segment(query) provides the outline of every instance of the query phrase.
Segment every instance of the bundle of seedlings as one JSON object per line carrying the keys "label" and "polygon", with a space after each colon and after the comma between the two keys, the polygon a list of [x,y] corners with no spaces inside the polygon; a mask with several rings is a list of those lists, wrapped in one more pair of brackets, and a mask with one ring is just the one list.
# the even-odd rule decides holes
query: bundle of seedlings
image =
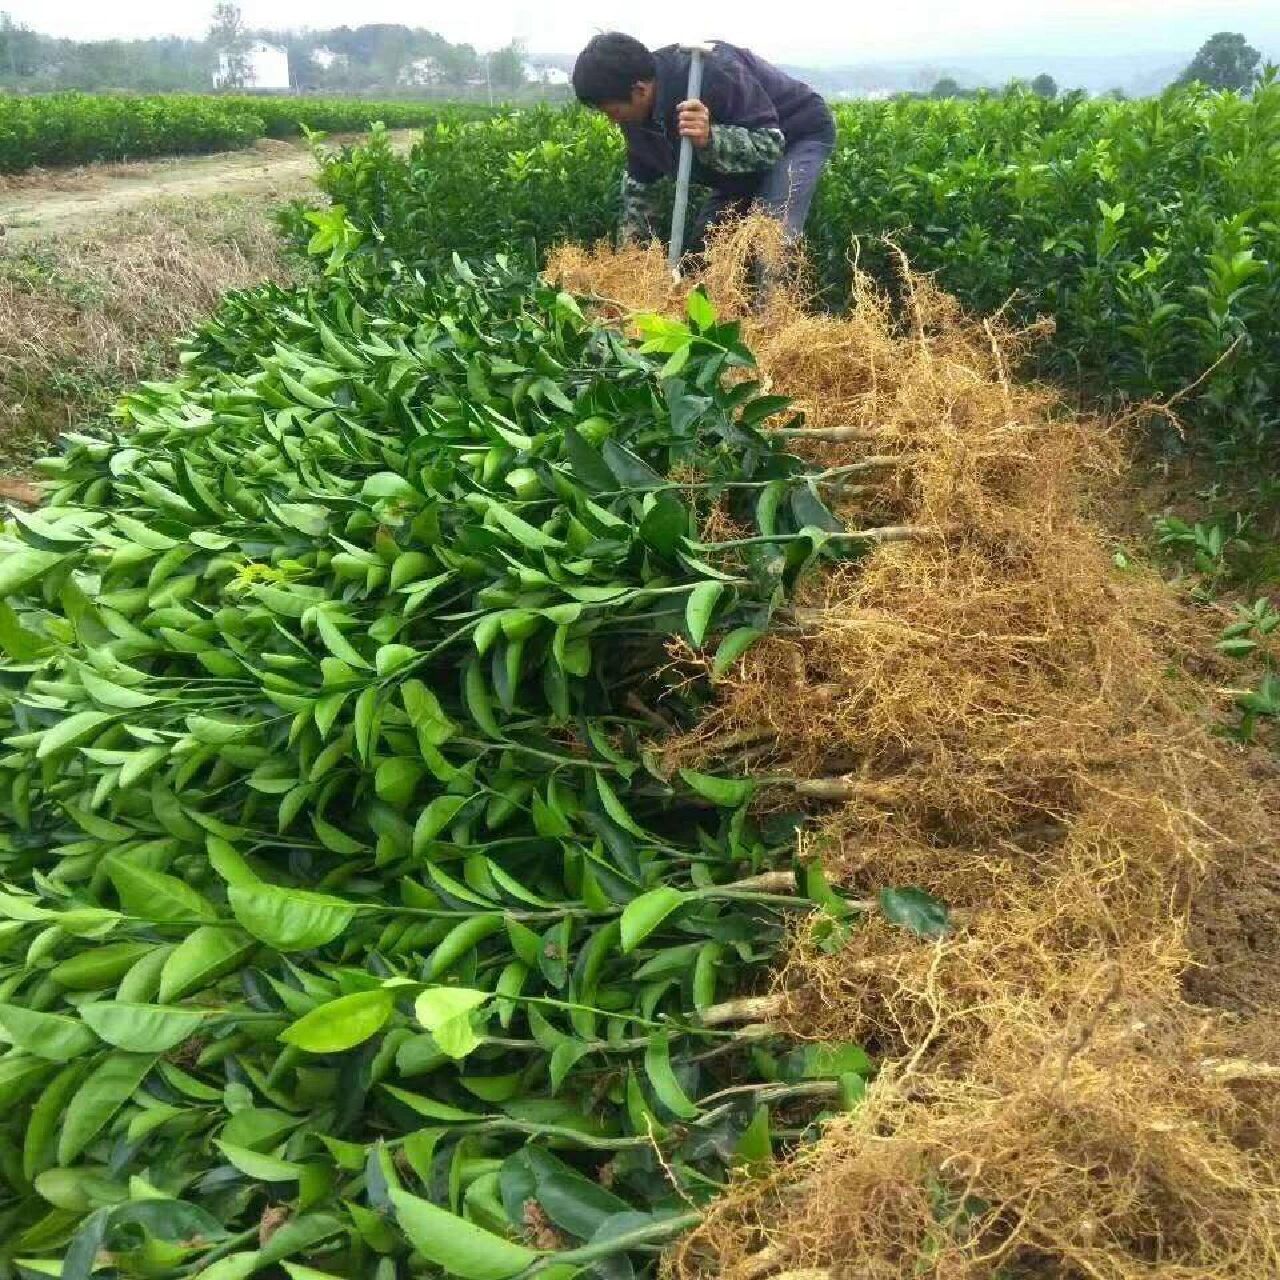
{"label": "bundle of seedlings", "polygon": [[[805,1039],[851,1038],[882,1062],[863,1105],[765,1176],[742,1180],[669,1255],[677,1277],[947,1277],[1178,1278],[1277,1274],[1280,1264],[1276,1088],[1280,1050],[1274,1014],[1256,1003],[1198,1007],[1184,994],[1203,959],[1189,951],[1189,925],[1224,870],[1263,893],[1280,827],[1280,791],[1273,763],[1215,735],[1205,709],[1222,674],[1204,659],[1215,633],[1133,557],[1117,557],[1098,515],[1122,471],[1123,441],[1114,428],[1069,414],[1047,388],[1017,383],[1011,372],[1037,334],[967,317],[929,282],[904,270],[893,300],[859,277],[847,315],[820,314],[808,307],[802,267],[787,261],[769,223],[729,228],[712,248],[701,282],[729,314],[740,314],[765,381],[807,412],[803,426],[773,420],[788,445],[844,480],[825,494],[846,525],[908,526],[934,534],[880,545],[854,571],[839,563],[805,582],[773,631],[721,676],[716,702],[690,731],[661,744],[664,768],[741,769],[776,781],[757,795],[757,812],[805,800],[814,821],[800,832],[801,856],[820,857],[839,892],[866,899],[886,885],[913,884],[950,907],[932,915],[933,939],[912,937],[876,918],[834,940],[798,926],[769,993],[741,1009]],[[564,249],[547,272],[612,316],[680,307],[657,253]],[[1225,964],[1218,987],[1256,991],[1259,964],[1248,937],[1214,938],[1213,961]],[[763,300],[744,287],[752,254],[771,262],[774,287]],[[707,661],[677,641],[670,658],[691,678]]]}
{"label": "bundle of seedlings", "polygon": [[[776,1024],[741,1025],[742,999],[759,996],[790,937],[844,938],[865,910],[829,890],[817,859],[795,860],[797,815],[776,804],[753,810],[758,783],[739,769],[666,767],[650,743],[694,733],[722,674],[769,631],[816,560],[851,564],[882,532],[847,530],[826,502],[827,485],[760,425],[786,405],[760,390],[737,322],[721,322],[702,293],[637,343],[585,317],[572,297],[499,265],[452,275],[380,286],[339,275],[310,291],[263,287],[232,297],[188,345],[178,381],[145,384],[121,402],[113,431],[67,436],[63,454],[46,462],[47,504],[6,523],[0,545],[0,1083],[0,1276],[392,1278],[627,1275],[651,1271],[659,1244],[699,1220],[736,1167],[762,1165],[862,1096],[872,1064],[855,1041],[790,1040]],[[883,896],[891,927],[932,927],[932,904],[909,892]],[[667,662],[673,643],[707,661],[697,672]]]}

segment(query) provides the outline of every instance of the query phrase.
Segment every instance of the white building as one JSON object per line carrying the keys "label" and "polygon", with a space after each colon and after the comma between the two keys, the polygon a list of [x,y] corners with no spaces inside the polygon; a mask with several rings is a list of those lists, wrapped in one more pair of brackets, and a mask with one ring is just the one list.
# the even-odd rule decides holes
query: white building
{"label": "white building", "polygon": [[321,45],[311,50],[311,59],[321,70],[328,71],[332,69],[345,70],[349,62],[348,54],[337,52]]}
{"label": "white building", "polygon": [[290,88],[289,60],[287,51],[283,48],[258,41],[251,44],[244,55],[247,72],[241,85],[232,85],[234,77],[228,56],[224,53],[219,54],[218,69],[214,72],[213,83],[215,88],[239,87],[258,90],[286,90]]}
{"label": "white building", "polygon": [[399,84],[415,87],[437,84],[443,77],[442,68],[435,57],[427,56],[415,60],[400,69],[398,76]]}
{"label": "white building", "polygon": [[526,82],[551,86],[567,86],[570,82],[570,74],[559,67],[541,66],[525,62],[522,67]]}

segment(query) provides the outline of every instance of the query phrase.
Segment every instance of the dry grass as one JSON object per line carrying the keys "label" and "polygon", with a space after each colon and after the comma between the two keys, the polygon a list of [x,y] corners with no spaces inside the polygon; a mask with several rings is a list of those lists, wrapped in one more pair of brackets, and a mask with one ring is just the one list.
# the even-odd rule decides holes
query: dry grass
{"label": "dry grass", "polygon": [[[1105,423],[1068,414],[1048,390],[1016,381],[1018,354],[1039,335],[973,319],[904,264],[901,313],[862,279],[848,317],[812,315],[798,274],[753,305],[743,286],[748,253],[760,250],[783,271],[769,226],[731,229],[711,252],[706,284],[721,309],[738,315],[773,389],[796,398],[814,428],[850,428],[855,440],[798,442],[822,465],[894,457],[873,489],[838,504],[850,523],[932,526],[943,536],[898,542],[812,581],[792,621],[741,659],[699,730],[667,747],[669,762],[814,779],[842,804],[817,808],[799,856],[821,856],[831,878],[858,899],[889,886],[917,885],[954,906],[958,924],[936,944],[870,918],[830,955],[802,927],[776,979],[771,1010],[794,1036],[863,1042],[883,1064],[865,1104],[764,1180],[740,1182],[668,1259],[677,1277],[1048,1277],[1181,1280],[1280,1275],[1280,1165],[1272,1065],[1280,1061],[1273,954],[1204,921],[1247,924],[1253,917],[1217,901],[1225,886],[1265,917],[1280,908],[1273,853],[1280,836],[1280,791],[1273,763],[1214,737],[1204,711],[1222,674],[1208,665],[1209,627],[1150,572],[1113,565],[1105,502],[1124,473],[1124,439]],[[679,306],[657,253],[561,251],[549,271],[615,312]]]}
{"label": "dry grass", "polygon": [[104,405],[124,385],[169,366],[173,339],[210,312],[226,290],[289,276],[267,201],[231,197],[195,202],[158,202],[107,217],[92,233],[71,233],[6,251],[0,241],[0,468],[19,466],[46,446],[51,437]]}

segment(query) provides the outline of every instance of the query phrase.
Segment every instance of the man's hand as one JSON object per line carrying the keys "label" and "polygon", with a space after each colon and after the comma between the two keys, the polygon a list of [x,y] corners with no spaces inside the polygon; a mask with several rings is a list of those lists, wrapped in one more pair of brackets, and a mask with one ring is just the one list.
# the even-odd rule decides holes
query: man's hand
{"label": "man's hand", "polygon": [[711,134],[711,119],[707,106],[696,98],[679,103],[677,108],[678,130],[681,137],[689,139],[694,147],[701,149],[709,145]]}

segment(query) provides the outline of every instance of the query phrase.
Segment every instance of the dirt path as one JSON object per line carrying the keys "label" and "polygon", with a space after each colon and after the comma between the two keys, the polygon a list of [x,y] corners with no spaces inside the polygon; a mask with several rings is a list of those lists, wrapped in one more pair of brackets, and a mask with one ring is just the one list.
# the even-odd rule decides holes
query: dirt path
{"label": "dirt path", "polygon": [[[145,162],[107,164],[62,171],[49,171],[0,182],[0,245],[87,226],[106,215],[161,198],[200,199],[229,194],[287,198],[301,191],[316,169],[307,144],[267,140],[245,151]],[[400,130],[391,132],[393,146],[404,150],[418,134],[415,130]]]}

